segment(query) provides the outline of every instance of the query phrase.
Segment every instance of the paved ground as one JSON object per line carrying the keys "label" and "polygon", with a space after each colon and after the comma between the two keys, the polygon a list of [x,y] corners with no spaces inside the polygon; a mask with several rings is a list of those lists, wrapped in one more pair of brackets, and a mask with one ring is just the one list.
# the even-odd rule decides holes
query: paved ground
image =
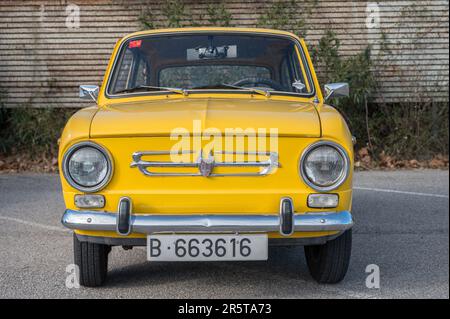
{"label": "paved ground", "polygon": [[[318,285],[308,275],[302,248],[274,248],[270,250],[268,262],[160,263],[146,263],[144,248],[125,252],[120,248],[114,248],[111,255],[109,279],[105,287],[94,289],[68,289],[65,285],[67,265],[72,263],[72,235],[59,224],[60,215],[64,208],[60,191],[59,178],[55,175],[0,175],[0,298],[69,298],[76,297],[208,298],[255,298],[259,297],[278,298],[449,298],[449,171],[400,171],[396,172],[370,172],[358,173],[355,178],[354,213],[357,224],[354,230],[354,249],[349,273],[343,283],[336,285]],[[380,266],[381,276],[381,289],[368,289],[365,284],[366,276],[365,269],[370,263]]]}

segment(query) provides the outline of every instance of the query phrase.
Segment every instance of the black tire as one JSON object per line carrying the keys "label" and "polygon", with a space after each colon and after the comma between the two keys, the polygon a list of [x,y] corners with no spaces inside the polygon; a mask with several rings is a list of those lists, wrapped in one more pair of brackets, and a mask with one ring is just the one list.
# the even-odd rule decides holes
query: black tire
{"label": "black tire", "polygon": [[84,242],[79,241],[75,233],[73,238],[74,246],[74,260],[79,269],[79,281],[80,285],[88,287],[97,287],[102,285],[105,281],[107,276],[108,260],[108,255],[111,249],[111,246],[107,245]]}
{"label": "black tire", "polygon": [[352,229],[346,231],[341,235],[335,239],[330,241],[323,245],[309,246],[304,247],[307,264],[311,275],[317,282],[331,284],[337,283],[343,280],[347,272],[349,266],[352,246]]}

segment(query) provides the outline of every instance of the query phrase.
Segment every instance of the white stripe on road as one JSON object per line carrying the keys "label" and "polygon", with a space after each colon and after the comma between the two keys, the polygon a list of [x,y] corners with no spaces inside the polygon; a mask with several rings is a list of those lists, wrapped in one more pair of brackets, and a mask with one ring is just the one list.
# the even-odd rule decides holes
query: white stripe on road
{"label": "white stripe on road", "polygon": [[64,232],[68,232],[71,230],[61,227],[51,226],[43,224],[33,222],[15,218],[11,217],[4,216],[0,216],[0,220],[4,220],[18,223],[26,225],[40,228],[53,231]]}
{"label": "white stripe on road", "polygon": [[409,195],[422,196],[435,197],[440,198],[444,198],[448,199],[450,197],[447,195],[425,193],[415,192],[403,191],[388,189],[371,188],[361,187],[354,187],[355,190],[360,190],[369,191],[380,192],[393,193]]}

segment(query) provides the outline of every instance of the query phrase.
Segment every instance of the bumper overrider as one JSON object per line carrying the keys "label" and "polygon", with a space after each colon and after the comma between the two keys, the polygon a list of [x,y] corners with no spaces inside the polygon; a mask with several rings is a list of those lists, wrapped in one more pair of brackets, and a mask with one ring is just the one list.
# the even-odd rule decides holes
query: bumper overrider
{"label": "bumper overrider", "polygon": [[278,232],[284,236],[288,236],[295,232],[336,232],[341,233],[353,226],[352,214],[348,211],[299,213],[294,213],[292,199],[283,197],[280,201],[280,209],[279,214],[197,214],[169,215],[147,214],[132,214],[132,201],[128,198],[122,198],[119,203],[117,212],[80,211],[67,209],[62,218],[62,224],[69,229],[93,231],[113,231],[122,236],[126,236],[132,233],[150,234],[173,233],[247,233]]}

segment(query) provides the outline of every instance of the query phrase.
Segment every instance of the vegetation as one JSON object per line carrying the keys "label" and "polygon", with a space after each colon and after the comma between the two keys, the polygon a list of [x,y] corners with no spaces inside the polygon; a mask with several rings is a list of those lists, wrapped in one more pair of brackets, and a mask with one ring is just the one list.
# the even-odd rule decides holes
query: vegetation
{"label": "vegetation", "polygon": [[226,27],[230,26],[232,17],[231,14],[226,8],[223,2],[222,2],[217,5],[215,4],[210,4],[207,9],[208,17],[208,21],[210,25],[215,26],[221,26]]}
{"label": "vegetation", "polygon": [[387,156],[399,159],[410,159],[425,160],[431,158],[437,154],[444,155],[448,155],[449,142],[448,103],[438,103],[422,102],[424,103],[404,104],[406,103],[371,105],[370,112],[369,126],[372,132],[372,143],[374,146],[374,154],[378,155],[380,160]]}
{"label": "vegetation", "polygon": [[167,22],[167,27],[174,28],[178,28],[183,26],[182,22],[186,15],[187,17],[187,13],[185,9],[185,5],[182,1],[178,0],[174,0],[172,1],[167,1],[165,5],[163,7],[163,14],[165,17]]}
{"label": "vegetation", "polygon": [[[290,0],[286,1],[280,0],[275,0],[260,16],[257,22],[257,26],[260,27],[285,30],[295,33],[302,37],[306,36],[307,30],[305,20],[306,16],[310,14],[313,7],[317,4],[318,0],[312,0],[300,1]],[[300,11],[302,13],[300,17],[297,16]],[[294,13],[296,16],[294,19]]]}
{"label": "vegetation", "polygon": [[142,29],[145,30],[155,29],[157,27],[156,26],[154,22],[154,16],[152,12],[151,8],[150,8],[146,6],[141,12],[138,18],[138,22],[140,23]]}
{"label": "vegetation", "polygon": [[339,54],[340,43],[333,32],[329,31],[320,40],[318,46],[312,50],[313,61],[322,71],[320,83],[335,82],[348,82],[351,89],[350,97],[337,99],[331,102],[345,117],[353,134],[357,137],[358,142],[356,148],[364,154],[368,152],[372,160],[381,162],[388,157],[396,159],[414,159],[423,160],[431,158],[437,154],[448,155],[449,140],[448,109],[448,103],[434,103],[424,98],[419,98],[414,102],[389,104],[383,103],[373,103],[373,96],[377,89],[378,85],[374,71],[376,67],[371,60],[371,48],[367,47],[363,52],[348,58],[342,58]]}
{"label": "vegetation", "polygon": [[76,110],[72,109],[56,108],[18,108],[12,109],[0,108],[0,153],[9,154],[14,154],[20,152],[26,152],[34,156],[41,157],[55,156],[57,153],[57,141],[67,120]]}
{"label": "vegetation", "polygon": [[349,97],[336,99],[331,102],[342,114],[346,119],[353,134],[358,137],[359,142],[358,147],[369,146],[369,150],[373,153],[373,148],[369,123],[369,106],[373,93],[376,89],[377,85],[374,75],[372,71],[373,67],[370,54],[372,53],[369,46],[362,52],[346,59],[344,59],[339,55],[340,41],[332,31],[327,31],[325,35],[321,38],[317,47],[313,48],[311,53],[314,64],[323,71],[319,79],[321,83],[348,82],[351,89]]}

